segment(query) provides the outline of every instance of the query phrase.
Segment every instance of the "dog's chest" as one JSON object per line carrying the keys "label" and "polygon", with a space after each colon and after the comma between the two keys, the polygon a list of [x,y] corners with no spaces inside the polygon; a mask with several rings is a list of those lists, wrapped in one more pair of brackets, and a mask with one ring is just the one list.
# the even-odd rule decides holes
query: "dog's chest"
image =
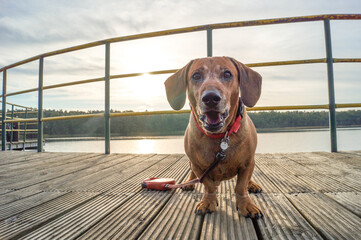
{"label": "dog's chest", "polygon": [[[209,173],[209,177],[215,181],[220,181],[230,179],[237,175],[240,167],[241,168],[243,164],[241,157],[232,146],[226,150],[226,158],[220,161],[214,169]],[[205,148],[204,151],[199,151],[204,154],[198,155],[196,159],[191,160],[192,164],[196,165],[198,170],[196,173],[198,176],[202,175],[204,171],[206,171],[209,166],[216,160],[216,154],[220,149],[217,148],[217,146],[209,146],[211,147],[202,146]]]}
{"label": "dog's chest", "polygon": [[229,152],[227,156],[227,151],[226,154],[226,158],[217,165],[211,172],[210,177],[217,181],[227,180],[232,178],[237,175],[239,170],[242,166],[242,159],[238,158],[240,157],[235,155],[237,154],[230,153]]}
{"label": "dog's chest", "polygon": [[[187,132],[185,138],[185,149],[188,156],[193,166],[192,169],[196,174],[199,178],[209,167],[215,161],[217,152],[221,150],[220,145],[221,139],[214,140],[202,135],[199,137],[192,135]],[[226,180],[232,178],[238,174],[239,169],[244,167],[247,164],[244,156],[248,155],[246,153],[248,148],[244,146],[243,141],[237,139],[235,135],[233,135],[229,142],[229,148],[225,152],[226,158],[219,163],[209,174],[209,177],[215,181],[219,181]],[[189,131],[189,127],[187,130]]]}

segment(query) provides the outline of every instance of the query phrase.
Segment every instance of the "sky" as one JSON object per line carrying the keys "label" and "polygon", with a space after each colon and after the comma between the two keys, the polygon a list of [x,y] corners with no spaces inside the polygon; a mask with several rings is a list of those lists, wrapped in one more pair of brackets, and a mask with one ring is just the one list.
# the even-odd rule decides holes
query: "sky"
{"label": "sky", "polygon": [[[251,1],[235,0],[226,1],[162,0],[121,0],[115,1],[93,0],[64,0],[60,1],[38,0],[0,0],[0,67],[47,52],[104,39],[142,33],[215,23],[325,14],[342,14],[361,13],[361,0],[304,0],[300,1],[284,0],[255,0]],[[323,22],[283,24],[220,30],[213,30],[213,56],[231,56],[244,63],[249,63],[320,58],[325,58],[325,46]],[[111,44],[111,75],[154,71],[181,68],[194,58],[206,57],[206,31],[117,43]],[[256,106],[262,106],[328,104],[326,64],[299,65],[253,68],[263,76],[262,96]],[[140,77],[111,80],[111,108],[115,110],[151,111],[171,109],[167,102],[163,83],[171,75],[167,74],[154,76],[146,74]],[[104,77],[105,51],[104,45],[93,48],[45,58],[44,67],[44,86],[67,82]],[[78,110],[104,110],[104,82],[44,90],[44,108],[51,109]],[[361,20],[357,21],[331,21],[331,29],[333,53],[334,58],[361,58]],[[361,103],[361,63],[349,63],[347,64],[334,64],[336,96],[336,103]],[[7,71],[8,93],[37,87],[39,61],[35,61]],[[31,107],[37,107],[37,93],[28,93],[23,95],[8,97],[6,101]]]}

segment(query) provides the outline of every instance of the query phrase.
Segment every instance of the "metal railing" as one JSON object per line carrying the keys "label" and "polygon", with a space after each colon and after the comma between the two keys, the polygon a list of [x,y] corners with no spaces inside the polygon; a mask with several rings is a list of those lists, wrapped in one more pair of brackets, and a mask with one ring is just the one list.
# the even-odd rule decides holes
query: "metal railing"
{"label": "metal railing", "polygon": [[[249,108],[248,111],[272,110],[329,109],[329,120],[331,140],[331,152],[337,152],[337,146],[335,108],[348,108],[361,107],[361,103],[343,104],[336,104],[334,94],[334,86],[333,63],[340,63],[361,62],[361,58],[333,58],[332,51],[330,25],[330,20],[361,20],[361,14],[334,14],[332,15],[320,15],[296,17],[235,22],[205,25],[175,29],[120,37],[112,38],[67,48],[38,55],[1,68],[0,70],[3,74],[2,109],[2,133],[6,132],[5,123],[12,122],[16,120],[6,120],[5,116],[6,110],[6,97],[32,92],[38,92],[38,114],[37,118],[24,119],[15,121],[30,122],[37,122],[38,126],[38,152],[43,151],[43,122],[68,119],[75,119],[84,118],[101,117],[105,119],[105,154],[110,153],[110,117],[159,114],[182,113],[188,113],[190,110],[170,111],[142,112],[110,113],[110,80],[115,79],[140,76],[146,73],[136,73],[116,75],[110,75],[110,47],[111,43],[163,36],[202,31],[206,31],[207,39],[207,57],[212,56],[212,31],[219,29],[278,24],[302,22],[323,21],[324,25],[326,53],[326,58],[284,61],[245,64],[250,67],[258,67],[288,65],[300,64],[323,63],[327,63],[328,89],[329,103],[325,105],[280,106],[266,107],[259,107]],[[44,59],[48,57],[78,50],[94,47],[101,45],[105,45],[105,73],[104,77],[83,80],[66,83],[44,86],[43,85]],[[54,117],[43,117],[43,91],[49,89],[64,87],[95,82],[99,82],[104,80],[105,86],[105,108],[104,113]],[[11,93],[7,93],[7,70],[39,59],[39,76],[38,87]],[[177,69],[149,72],[147,74],[153,75],[175,73]],[[2,150],[4,150],[4,134],[2,134]]]}
{"label": "metal railing", "polygon": [[[27,133],[37,133],[38,129],[28,129],[28,125],[33,124],[23,119],[28,119],[29,114],[37,113],[37,110],[34,108],[24,106],[7,102],[6,101],[5,105],[10,105],[11,107],[10,116],[7,116],[7,114],[5,111],[5,117],[3,122],[3,115],[1,116],[2,120],[0,124],[1,128],[0,130],[2,137],[2,145],[6,150],[6,145],[10,145],[10,151],[15,138],[17,143],[20,143],[20,134],[22,134],[23,151],[26,147],[27,137]],[[23,114],[24,118],[15,117],[15,114]],[[24,111],[15,111],[14,109],[15,107],[24,109]],[[8,141],[6,138],[6,133],[10,133],[8,137]],[[9,124],[9,128],[5,127],[8,122]],[[14,128],[14,123],[19,124]],[[21,127],[22,123],[24,125]],[[5,131],[2,130],[5,128]],[[16,134],[16,137],[13,136]]]}

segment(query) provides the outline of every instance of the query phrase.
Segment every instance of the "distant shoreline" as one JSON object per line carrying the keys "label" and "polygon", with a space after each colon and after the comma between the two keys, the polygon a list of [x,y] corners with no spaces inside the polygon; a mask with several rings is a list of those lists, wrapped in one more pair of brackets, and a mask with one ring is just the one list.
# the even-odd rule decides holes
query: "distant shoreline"
{"label": "distant shoreline", "polygon": [[[280,132],[278,133],[287,132],[300,132],[323,131],[327,131],[330,129],[327,127],[288,127],[286,128],[267,128],[257,129],[258,134],[259,133],[275,133]],[[183,138],[183,135],[165,135],[163,136],[117,136],[111,137],[111,140],[132,140],[153,139],[166,139]],[[73,136],[71,137],[46,137],[45,140],[49,142],[58,141],[93,141],[104,140],[104,137],[85,137]],[[357,125],[358,126],[339,126],[336,128],[341,129],[346,129],[361,128],[361,126]]]}

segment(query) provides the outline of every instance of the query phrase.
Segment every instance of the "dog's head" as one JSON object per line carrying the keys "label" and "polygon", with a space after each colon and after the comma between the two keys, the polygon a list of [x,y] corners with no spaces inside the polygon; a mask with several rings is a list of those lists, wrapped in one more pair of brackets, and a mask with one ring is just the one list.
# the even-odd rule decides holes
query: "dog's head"
{"label": "dog's head", "polygon": [[173,109],[180,110],[184,106],[186,99],[186,92],[188,92],[188,98],[194,113],[197,120],[205,131],[212,134],[218,133],[226,131],[227,127],[234,119],[238,109],[238,101],[240,94],[243,103],[249,107],[254,106],[260,97],[262,78],[259,74],[233,58],[225,57],[212,57],[192,60],[188,64],[171,76],[165,82],[166,91],[168,101]]}

